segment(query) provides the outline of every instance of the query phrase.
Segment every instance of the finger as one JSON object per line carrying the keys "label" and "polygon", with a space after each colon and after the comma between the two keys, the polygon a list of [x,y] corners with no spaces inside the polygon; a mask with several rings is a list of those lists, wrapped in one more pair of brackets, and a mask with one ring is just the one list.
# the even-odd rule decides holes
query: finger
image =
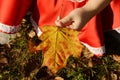
{"label": "finger", "polygon": [[60,26],[59,27],[63,26],[63,23],[59,20],[61,19],[60,16],[58,16],[56,21],[55,22],[56,26]]}
{"label": "finger", "polygon": [[72,19],[69,15],[65,17],[60,20],[64,25],[65,26],[67,26],[71,24],[72,23]]}
{"label": "finger", "polygon": [[60,20],[61,19],[59,15],[57,18],[57,20]]}
{"label": "finger", "polygon": [[72,17],[69,15],[61,19],[59,19],[59,16],[55,22],[56,25],[58,26],[65,27],[71,25],[73,21],[72,22]]}
{"label": "finger", "polygon": [[72,24],[73,25],[69,25],[68,28],[75,30],[77,30],[76,26]]}
{"label": "finger", "polygon": [[64,25],[60,20],[56,20],[55,22],[56,26],[61,27],[65,26]]}
{"label": "finger", "polygon": [[79,30],[77,31],[81,30],[80,22],[78,21],[75,22],[70,25],[69,26],[70,29]]}

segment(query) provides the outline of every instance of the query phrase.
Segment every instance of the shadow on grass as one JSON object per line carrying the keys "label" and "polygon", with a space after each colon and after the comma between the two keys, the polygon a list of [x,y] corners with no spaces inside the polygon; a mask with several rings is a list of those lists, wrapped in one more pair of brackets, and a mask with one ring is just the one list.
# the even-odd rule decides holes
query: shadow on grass
{"label": "shadow on grass", "polygon": [[120,33],[119,33],[114,30],[113,31],[109,31],[104,34],[105,42],[107,55],[111,54],[115,54],[120,56]]}

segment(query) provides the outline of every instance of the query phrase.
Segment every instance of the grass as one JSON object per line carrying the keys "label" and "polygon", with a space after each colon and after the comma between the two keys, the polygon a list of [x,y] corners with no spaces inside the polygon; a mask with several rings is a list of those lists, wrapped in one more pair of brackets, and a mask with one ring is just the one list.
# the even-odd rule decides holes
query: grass
{"label": "grass", "polygon": [[[29,49],[28,48],[28,41],[30,40],[30,36],[29,38],[28,34],[33,29],[28,17],[26,17],[26,20],[24,19],[21,24],[21,29],[19,33],[18,32],[18,37],[12,42],[10,44],[4,45],[0,45],[0,61],[1,59],[0,66],[0,80],[55,80],[56,77],[60,77],[64,79],[65,80],[120,80],[120,62],[115,60],[114,57],[113,59],[114,54],[110,54],[110,55],[107,54],[101,58],[96,57],[88,58],[84,57],[84,56],[78,59],[71,56],[68,60],[67,65],[67,66],[59,71],[54,75],[46,68],[48,67],[41,67],[43,56],[41,53],[41,52],[30,53]],[[32,37],[33,40],[37,40],[37,39],[36,35],[33,39]]]}

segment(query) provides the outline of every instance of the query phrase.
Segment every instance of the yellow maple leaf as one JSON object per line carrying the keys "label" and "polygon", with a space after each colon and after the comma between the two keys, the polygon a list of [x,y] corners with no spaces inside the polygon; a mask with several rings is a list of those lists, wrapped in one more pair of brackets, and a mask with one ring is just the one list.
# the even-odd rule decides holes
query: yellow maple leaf
{"label": "yellow maple leaf", "polygon": [[75,57],[80,57],[83,47],[80,42],[78,38],[78,36],[79,32],[77,31],[66,28],[62,28],[53,26],[44,26],[42,29],[43,33],[40,37],[40,38],[42,41],[37,47],[36,45],[36,50],[42,50],[43,52],[44,58],[42,67],[43,66],[47,66],[49,70],[50,69],[53,73],[55,73],[62,68],[66,66],[67,60],[71,55]]}

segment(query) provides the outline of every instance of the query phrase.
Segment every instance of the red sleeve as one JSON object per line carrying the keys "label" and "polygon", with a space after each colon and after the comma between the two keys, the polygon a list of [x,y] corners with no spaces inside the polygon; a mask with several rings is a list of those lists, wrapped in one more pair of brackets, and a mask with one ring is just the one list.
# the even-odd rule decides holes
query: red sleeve
{"label": "red sleeve", "polygon": [[[50,2],[47,0],[37,0],[37,8],[35,9],[38,9],[38,13],[34,12],[33,13],[33,18],[38,21],[35,21],[37,22],[39,26],[50,25],[55,25],[55,23],[54,23],[58,16],[64,17],[70,13],[73,9],[82,7],[83,6],[86,4],[87,0],[51,0]],[[35,18],[34,16],[38,15],[39,17],[40,15],[39,20],[38,19]],[[35,13],[36,14],[35,15],[34,14]]]}
{"label": "red sleeve", "polygon": [[27,11],[30,6],[32,2],[32,0],[0,0],[0,22],[8,25],[18,25],[21,21]]}
{"label": "red sleeve", "polygon": [[18,26],[21,22],[21,21],[25,15],[31,5],[33,0],[0,0],[0,31],[8,33],[13,33],[17,31],[19,26]]}

